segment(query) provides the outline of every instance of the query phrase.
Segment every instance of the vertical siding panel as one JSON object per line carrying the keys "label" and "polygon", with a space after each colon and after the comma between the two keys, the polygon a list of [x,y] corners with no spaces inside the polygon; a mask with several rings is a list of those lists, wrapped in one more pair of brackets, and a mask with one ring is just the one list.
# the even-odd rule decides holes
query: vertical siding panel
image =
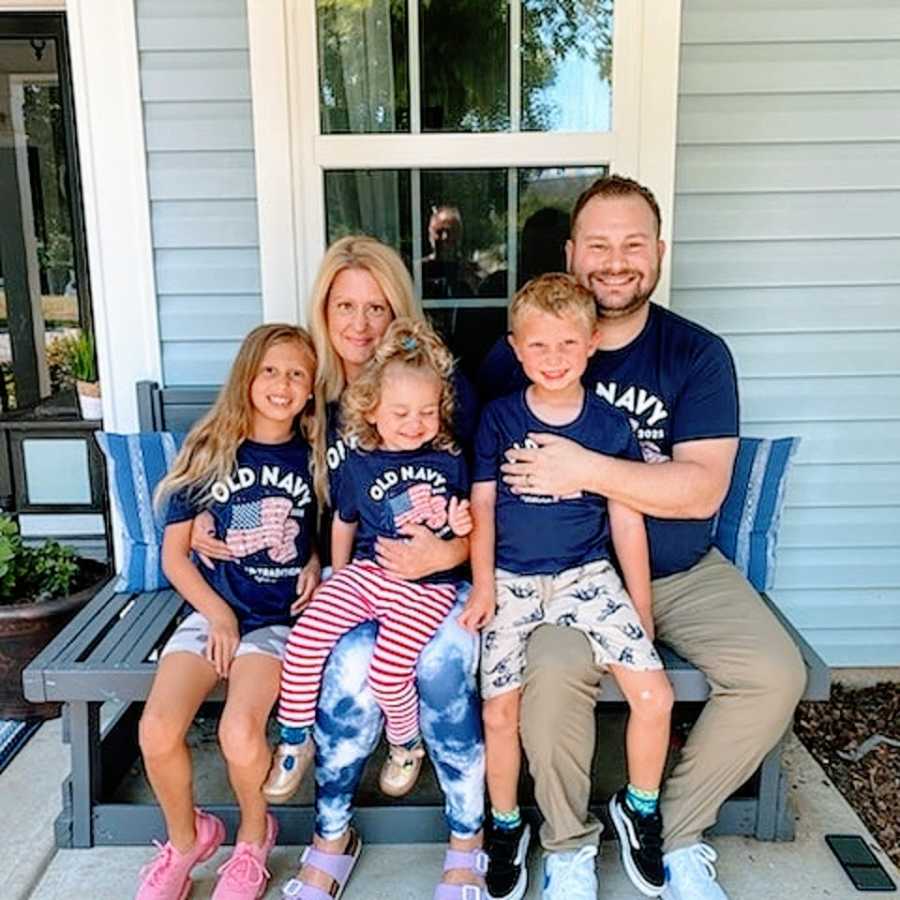
{"label": "vertical siding panel", "polygon": [[767,436],[798,434],[804,437],[787,494],[774,598],[832,665],[900,665],[900,263],[900,80],[900,7],[862,3],[849,18],[844,0],[685,0],[680,85],[673,258],[672,308],[722,334],[735,354],[741,383],[743,433]]}
{"label": "vertical siding panel", "polygon": [[138,39],[164,379],[168,385],[220,383],[243,335],[262,320],[246,10],[245,0],[136,0]]}

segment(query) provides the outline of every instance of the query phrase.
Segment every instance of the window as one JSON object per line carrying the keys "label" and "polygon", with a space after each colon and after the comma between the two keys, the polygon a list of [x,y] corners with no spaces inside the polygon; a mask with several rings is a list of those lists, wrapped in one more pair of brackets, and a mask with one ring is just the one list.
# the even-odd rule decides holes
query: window
{"label": "window", "polygon": [[[528,276],[562,266],[568,214],[579,191],[604,171],[619,171],[648,181],[659,197],[668,228],[673,176],[680,3],[676,0],[570,0],[317,0],[272,11],[249,4],[264,307],[268,318],[280,316],[307,293],[327,242],[346,233],[366,231],[394,246],[405,259],[426,309],[461,355],[473,357],[504,328],[507,299]],[[272,47],[283,41],[284,67],[272,62]],[[293,184],[292,203],[285,198],[284,183]],[[285,245],[286,229],[295,240]]]}

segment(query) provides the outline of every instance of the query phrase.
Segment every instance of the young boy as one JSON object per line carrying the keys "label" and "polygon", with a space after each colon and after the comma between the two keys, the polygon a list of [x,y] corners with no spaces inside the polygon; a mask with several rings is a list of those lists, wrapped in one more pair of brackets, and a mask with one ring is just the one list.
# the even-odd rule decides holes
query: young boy
{"label": "young boy", "polygon": [[[568,275],[552,274],[533,279],[516,294],[510,308],[511,344],[531,384],[525,390],[495,401],[485,409],[478,432],[471,503],[475,523],[470,545],[474,587],[460,622],[483,629],[481,670],[488,786],[492,807],[487,888],[493,900],[517,900],[525,894],[529,829],[520,816],[516,795],[521,761],[518,731],[520,696],[528,637],[541,624],[561,625],[581,630],[591,646],[596,664],[611,670],[631,709],[626,738],[629,783],[610,800],[610,812],[618,833],[623,863],[632,882],[645,896],[659,896],[664,886],[658,793],[668,745],[672,691],[654,647],[647,537],[641,514],[598,495],[580,492],[563,497],[516,493],[498,475],[507,449],[528,444],[532,433],[553,433],[605,454],[640,460],[640,450],[626,417],[583,387],[580,379],[597,344],[597,315],[593,295]],[[596,875],[590,884],[580,885],[576,896],[596,897]],[[627,593],[610,559],[614,552],[624,576]],[[547,856],[548,865],[558,865],[565,854]],[[597,854],[593,845],[578,852]]]}

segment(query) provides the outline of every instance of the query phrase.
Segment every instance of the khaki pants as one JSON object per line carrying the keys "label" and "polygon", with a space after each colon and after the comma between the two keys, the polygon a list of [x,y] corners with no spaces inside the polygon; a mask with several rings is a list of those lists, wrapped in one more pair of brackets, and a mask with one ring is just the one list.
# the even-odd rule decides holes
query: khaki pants
{"label": "khaki pants", "polygon": [[[746,579],[714,548],[692,569],[653,582],[653,606],[657,637],[702,670],[711,684],[711,694],[660,796],[666,852],[698,842],[704,830],[714,824],[723,801],[748,779],[785,732],[806,684],[806,668],[794,643]],[[588,813],[591,763],[596,739],[594,711],[603,670],[595,666],[587,640],[574,630],[547,625],[534,632],[529,643],[521,712],[521,738],[535,784],[536,801],[545,819],[540,840],[546,851],[571,850],[597,841],[601,824]]]}

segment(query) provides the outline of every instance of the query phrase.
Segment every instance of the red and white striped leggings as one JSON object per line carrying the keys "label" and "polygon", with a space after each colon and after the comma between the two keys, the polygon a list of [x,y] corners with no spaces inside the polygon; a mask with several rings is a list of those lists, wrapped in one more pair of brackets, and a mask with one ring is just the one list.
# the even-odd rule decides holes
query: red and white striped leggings
{"label": "red and white striped leggings", "polygon": [[332,649],[342,636],[364,621],[375,620],[379,625],[368,675],[369,686],[386,719],[387,738],[391,744],[404,744],[419,735],[418,699],[414,679],[414,671],[420,652],[436,632],[455,602],[456,586],[448,583],[418,583],[403,580],[389,574],[371,561],[355,561],[337,572],[319,587],[310,603],[293,627],[287,642],[283,663],[278,718],[280,724],[291,727],[308,727],[313,725],[324,665]]}

